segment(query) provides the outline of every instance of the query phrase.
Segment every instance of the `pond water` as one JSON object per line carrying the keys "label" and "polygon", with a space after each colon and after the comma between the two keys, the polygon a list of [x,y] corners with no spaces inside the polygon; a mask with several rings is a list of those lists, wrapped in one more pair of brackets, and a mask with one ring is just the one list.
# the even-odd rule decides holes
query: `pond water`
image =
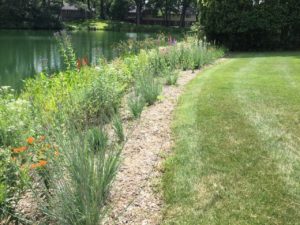
{"label": "pond water", "polygon": [[[0,86],[10,86],[18,90],[22,87],[23,80],[36,74],[45,71],[49,73],[63,69],[63,63],[60,56],[58,44],[54,37],[54,31],[5,30],[0,30]],[[72,44],[77,57],[82,58],[86,56],[91,64],[96,64],[100,57],[105,57],[110,60],[114,55],[113,46],[118,42],[130,39],[143,39],[150,36],[149,34],[141,33],[109,32],[111,31],[82,31],[70,33]]]}

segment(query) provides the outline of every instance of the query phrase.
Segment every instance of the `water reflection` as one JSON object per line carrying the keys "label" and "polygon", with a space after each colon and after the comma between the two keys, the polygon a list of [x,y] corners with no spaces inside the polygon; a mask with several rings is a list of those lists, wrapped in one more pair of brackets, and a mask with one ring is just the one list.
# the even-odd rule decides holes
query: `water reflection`
{"label": "water reflection", "polygon": [[[8,85],[18,89],[22,86],[22,80],[35,74],[45,71],[49,73],[63,69],[63,64],[59,52],[58,45],[55,39],[52,31],[24,31],[6,30],[4,31],[0,31],[0,86]],[[103,56],[109,59],[114,58],[113,46],[118,42],[122,40],[127,40],[131,38],[136,39],[142,39],[150,35],[145,34],[130,33],[118,32],[96,31],[91,32],[84,31],[80,32],[71,33],[71,39],[76,55],[81,58],[87,57],[90,63],[95,64],[98,62],[99,58]]]}

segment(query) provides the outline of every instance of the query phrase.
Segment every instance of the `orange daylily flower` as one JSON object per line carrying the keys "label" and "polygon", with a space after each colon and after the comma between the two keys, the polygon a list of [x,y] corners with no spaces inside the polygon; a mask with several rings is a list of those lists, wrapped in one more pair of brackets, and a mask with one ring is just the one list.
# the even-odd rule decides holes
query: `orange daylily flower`
{"label": "orange daylily flower", "polygon": [[34,137],[30,137],[28,138],[27,139],[27,143],[31,145],[34,143],[35,139]]}
{"label": "orange daylily flower", "polygon": [[47,161],[45,160],[40,160],[39,163],[41,167],[44,167],[47,163]]}
{"label": "orange daylily flower", "polygon": [[21,146],[23,147],[15,148],[14,147],[13,152],[16,153],[20,153],[25,151],[29,148],[26,146]]}
{"label": "orange daylily flower", "polygon": [[33,169],[46,166],[47,163],[49,163],[45,160],[40,160],[39,162],[31,165],[30,168]]}

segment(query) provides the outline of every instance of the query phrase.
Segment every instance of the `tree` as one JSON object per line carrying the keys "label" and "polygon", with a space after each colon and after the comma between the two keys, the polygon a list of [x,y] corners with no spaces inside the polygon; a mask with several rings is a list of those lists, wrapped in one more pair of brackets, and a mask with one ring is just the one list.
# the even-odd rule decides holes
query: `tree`
{"label": "tree", "polygon": [[125,19],[128,12],[129,7],[130,3],[128,0],[113,0],[113,1],[110,7],[110,14],[112,19],[120,20],[124,20]]}
{"label": "tree", "polygon": [[205,32],[209,40],[217,42],[225,45],[229,48],[235,50],[271,49],[300,47],[299,20],[300,22],[300,1],[296,0],[267,0],[263,1],[243,0],[202,0],[201,5],[201,21],[204,26]]}
{"label": "tree", "polygon": [[59,20],[60,10],[62,6],[62,0],[2,0],[0,6],[0,27],[22,28],[22,27],[45,28],[56,28],[60,26]]}
{"label": "tree", "polygon": [[180,1],[176,0],[150,0],[147,5],[152,7],[154,10],[159,12],[159,14],[162,14],[164,18],[165,25],[168,27],[171,14],[173,12],[177,14],[179,11],[179,7]]}
{"label": "tree", "polygon": [[136,22],[137,24],[141,24],[142,16],[142,10],[145,4],[145,0],[134,0],[134,1],[136,8]]}
{"label": "tree", "polygon": [[100,0],[100,17],[101,19],[105,19],[105,10],[106,12],[105,7],[105,0]]}
{"label": "tree", "polygon": [[191,2],[191,0],[181,0],[181,10],[180,25],[181,27],[185,27],[185,23],[186,13],[187,8],[190,6]]}

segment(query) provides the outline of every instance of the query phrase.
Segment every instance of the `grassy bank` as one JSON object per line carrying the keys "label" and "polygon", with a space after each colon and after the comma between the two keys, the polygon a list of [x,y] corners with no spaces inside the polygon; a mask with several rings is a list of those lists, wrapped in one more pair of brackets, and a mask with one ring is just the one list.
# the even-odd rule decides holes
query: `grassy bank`
{"label": "grassy bank", "polygon": [[[0,212],[0,221],[21,221],[22,215],[18,207],[18,202],[25,192],[39,181],[39,188],[32,191],[45,198],[35,198],[40,205],[43,224],[55,223],[65,225],[74,224],[91,225],[98,224],[103,214],[102,210],[118,165],[119,154],[126,138],[122,128],[122,121],[119,115],[122,99],[129,95],[128,108],[132,113],[132,118],[138,118],[144,107],[155,103],[159,96],[164,83],[174,84],[175,70],[194,69],[210,63],[224,54],[224,50],[205,43],[199,43],[191,37],[179,43],[170,43],[166,46],[159,48],[159,46],[146,50],[134,48],[130,50],[133,54],[128,54],[108,63],[102,60],[97,67],[89,67],[86,59],[76,60],[69,38],[64,34],[59,36],[62,55],[65,60],[67,71],[51,75],[41,74],[32,79],[26,80],[24,89],[18,97],[15,92],[6,87],[0,89]],[[123,52],[125,44],[123,43],[119,50]],[[165,40],[163,45],[169,42]]]}
{"label": "grassy bank", "polygon": [[299,179],[300,173],[299,140],[300,130],[299,124],[300,98],[300,53],[284,53],[262,54],[239,54],[212,68],[207,69],[188,85],[185,93],[180,100],[175,116],[173,128],[176,145],[174,149],[174,155],[167,160],[166,167],[166,173],[163,180],[165,198],[167,203],[164,224],[210,224],[214,225],[235,224],[276,224],[293,225],[300,224],[300,191]]}
{"label": "grassy bank", "polygon": [[65,27],[66,28],[70,30],[102,30],[113,31],[134,32],[152,32],[161,33],[161,32],[165,33],[172,32],[170,33],[179,32],[183,32],[188,30],[176,27],[168,27],[157,25],[137,25],[132,23],[117,21],[102,20],[98,20],[94,19],[95,20],[73,21],[64,23]]}

